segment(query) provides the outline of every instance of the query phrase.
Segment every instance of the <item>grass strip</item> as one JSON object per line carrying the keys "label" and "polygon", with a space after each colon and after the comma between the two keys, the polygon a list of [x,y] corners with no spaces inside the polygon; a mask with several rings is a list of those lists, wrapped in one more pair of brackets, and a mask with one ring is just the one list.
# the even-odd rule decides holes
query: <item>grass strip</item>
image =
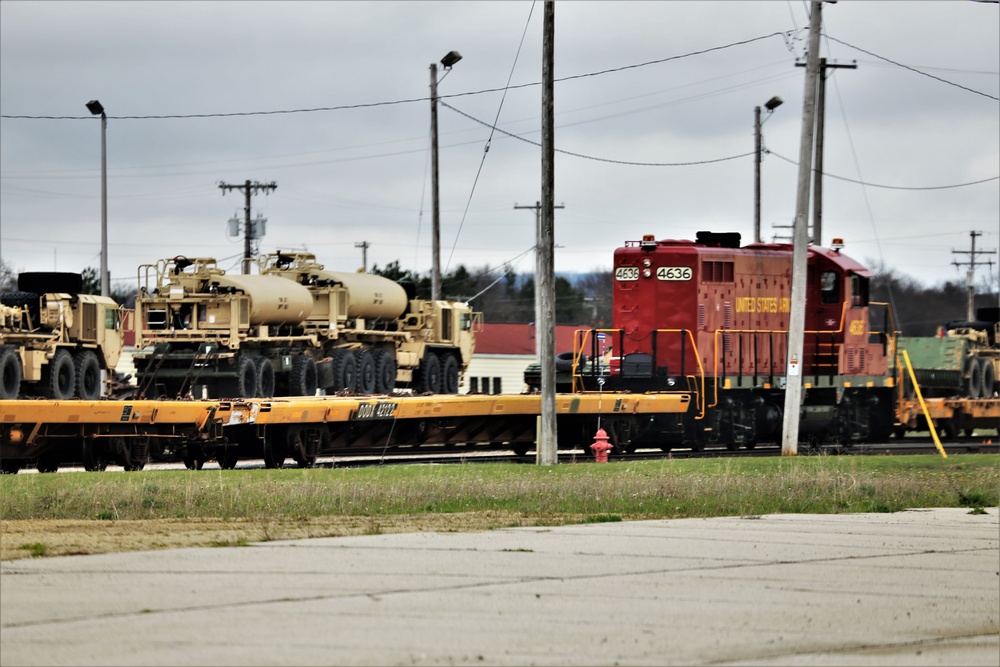
{"label": "grass strip", "polygon": [[1000,455],[967,455],[942,459],[935,455],[672,460],[576,464],[545,467],[511,464],[422,465],[358,469],[151,471],[128,473],[74,473],[0,476],[0,559],[196,546],[241,546],[260,541],[398,532],[487,530],[511,526],[547,526],[629,520],[727,516],[758,517],[766,514],[888,512],[925,507],[969,507],[972,512],[1000,504]]}

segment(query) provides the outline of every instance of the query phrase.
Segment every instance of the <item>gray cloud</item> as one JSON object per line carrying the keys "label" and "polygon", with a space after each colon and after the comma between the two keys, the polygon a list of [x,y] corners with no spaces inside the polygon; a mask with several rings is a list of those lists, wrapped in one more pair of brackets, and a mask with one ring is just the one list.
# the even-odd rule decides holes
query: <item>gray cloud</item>
{"label": "gray cloud", "polygon": [[[430,239],[428,65],[455,48],[465,57],[439,85],[449,106],[492,124],[535,142],[539,137],[540,87],[469,95],[460,94],[540,81],[541,6],[525,2],[2,2],[0,6],[0,107],[3,115],[87,116],[84,102],[100,98],[108,113],[110,268],[115,281],[134,282],[138,265],[176,254],[214,256],[233,266],[243,241],[226,238],[226,219],[243,210],[241,195],[220,193],[217,182],[277,181],[277,191],[252,203],[270,221],[262,249],[307,247],[332,268],[351,270],[361,264],[355,241],[370,241],[369,261],[429,271]],[[556,87],[556,148],[610,160],[659,163],[708,160],[753,152],[753,107],[778,94],[786,101],[766,122],[762,209],[766,235],[793,218],[797,168],[778,157],[798,159],[804,71],[793,66],[805,47],[805,2],[559,2],[556,9],[556,78],[568,77],[657,60],[781,32],[791,33],[669,62],[559,82]],[[825,40],[822,55],[840,62],[858,61],[858,70],[837,70],[828,82],[826,172],[870,183],[912,187],[957,184],[1000,174],[998,102]],[[686,168],[629,166],[559,154],[556,162],[557,236],[557,271],[608,268],[614,247],[650,232],[662,238],[692,238],[699,229],[730,230],[752,237],[752,157]],[[99,264],[100,132],[97,120],[28,120],[3,118],[0,151],[0,255],[22,270],[78,270]],[[844,236],[848,253],[860,260],[884,258],[888,265],[927,282],[965,278],[951,263],[973,229],[985,232],[979,247],[1000,246],[1000,187],[997,182],[949,190],[888,190],[827,178],[824,184],[824,237]],[[444,107],[440,110],[443,262],[496,266],[521,254],[534,243],[532,213],[512,208],[539,199],[539,148],[496,131],[483,160],[490,129]],[[826,35],[996,98],[1000,89],[997,5],[969,2],[842,2],[824,7]],[[124,116],[212,114],[333,107],[400,100],[421,101],[349,110],[241,117],[140,120]],[[516,67],[514,61],[525,25],[529,25]],[[530,255],[514,268],[531,271]]]}

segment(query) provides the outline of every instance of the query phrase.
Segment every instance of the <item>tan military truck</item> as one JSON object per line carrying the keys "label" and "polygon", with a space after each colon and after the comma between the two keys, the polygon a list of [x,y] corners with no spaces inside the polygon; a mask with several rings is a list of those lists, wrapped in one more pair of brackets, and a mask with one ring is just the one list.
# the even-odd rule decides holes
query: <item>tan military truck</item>
{"label": "tan military truck", "polygon": [[113,369],[117,365],[123,346],[123,334],[119,307],[110,297],[82,294],[82,277],[75,273],[49,272],[31,272],[18,275],[18,292],[0,293],[0,399],[8,400],[38,396],[59,399],[77,398],[96,400],[108,394]]}

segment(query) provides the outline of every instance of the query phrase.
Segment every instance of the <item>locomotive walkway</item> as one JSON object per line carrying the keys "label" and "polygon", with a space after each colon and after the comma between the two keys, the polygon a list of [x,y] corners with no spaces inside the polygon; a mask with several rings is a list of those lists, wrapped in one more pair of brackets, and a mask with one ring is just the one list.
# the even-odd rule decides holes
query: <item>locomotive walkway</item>
{"label": "locomotive walkway", "polygon": [[1000,523],[997,507],[982,516],[960,508],[859,515],[784,515],[590,524],[555,528],[519,528],[480,533],[417,533],[259,543],[240,548],[193,549],[13,561],[0,565],[0,664],[260,665],[521,664],[572,665],[751,664],[783,665],[938,664],[996,665],[1000,647]]}

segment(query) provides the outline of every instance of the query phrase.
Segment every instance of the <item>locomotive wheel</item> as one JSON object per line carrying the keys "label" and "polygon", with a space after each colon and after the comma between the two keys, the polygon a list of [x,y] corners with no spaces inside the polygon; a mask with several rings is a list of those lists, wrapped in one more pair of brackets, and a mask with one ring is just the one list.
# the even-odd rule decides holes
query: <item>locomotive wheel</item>
{"label": "locomotive wheel", "polygon": [[236,368],[236,398],[253,398],[257,396],[258,392],[258,385],[257,368],[252,357],[241,355],[237,357]]}
{"label": "locomotive wheel", "polygon": [[300,355],[293,358],[292,367],[289,377],[289,396],[315,396],[317,389],[317,370],[315,360],[307,355]]}
{"label": "locomotive wheel", "polygon": [[359,349],[354,352],[354,356],[357,369],[357,392],[366,395],[370,395],[375,392],[376,386],[375,361],[371,351],[366,349]]}
{"label": "locomotive wheel", "polygon": [[84,440],[82,447],[82,462],[85,470],[92,472],[104,471],[107,467],[109,463],[109,459],[105,454],[102,447],[98,445],[94,439],[89,438]]}
{"label": "locomotive wheel", "polygon": [[287,457],[284,445],[279,438],[276,438],[274,433],[270,433],[265,439],[263,447],[263,456],[265,467],[269,469],[282,468]]}
{"label": "locomotive wheel", "polygon": [[442,383],[442,375],[440,361],[437,355],[428,351],[423,358],[420,365],[420,376],[418,386],[418,390],[422,393],[429,393],[436,394],[441,393]]}
{"label": "locomotive wheel", "polygon": [[217,461],[220,467],[225,470],[230,470],[235,468],[239,459],[237,447],[220,447],[216,454]]}
{"label": "locomotive wheel", "polygon": [[5,400],[13,400],[17,398],[20,391],[20,387],[22,376],[20,358],[16,350],[11,346],[0,346],[0,399]]}
{"label": "locomotive wheel", "polygon": [[58,400],[72,398],[76,385],[75,370],[72,357],[66,349],[59,349],[49,364],[43,378],[44,391],[47,396]]}
{"label": "locomotive wheel", "polygon": [[101,396],[101,374],[100,363],[94,351],[90,350],[82,350],[76,354],[74,361],[76,395],[85,400],[99,400]]}
{"label": "locomotive wheel", "polygon": [[459,390],[459,364],[454,354],[448,353],[442,355],[441,388],[442,393],[451,394],[457,394]]}
{"label": "locomotive wheel", "polygon": [[374,352],[376,386],[375,392],[379,394],[389,394],[394,390],[397,371],[396,363],[391,352],[385,349],[381,349]]}
{"label": "locomotive wheel", "polygon": [[257,381],[256,396],[262,398],[270,398],[274,396],[275,386],[275,380],[274,369],[269,359],[263,356],[256,356],[253,361],[257,376]]}
{"label": "locomotive wheel", "polygon": [[23,466],[23,461],[19,459],[0,459],[0,474],[16,474]]}

